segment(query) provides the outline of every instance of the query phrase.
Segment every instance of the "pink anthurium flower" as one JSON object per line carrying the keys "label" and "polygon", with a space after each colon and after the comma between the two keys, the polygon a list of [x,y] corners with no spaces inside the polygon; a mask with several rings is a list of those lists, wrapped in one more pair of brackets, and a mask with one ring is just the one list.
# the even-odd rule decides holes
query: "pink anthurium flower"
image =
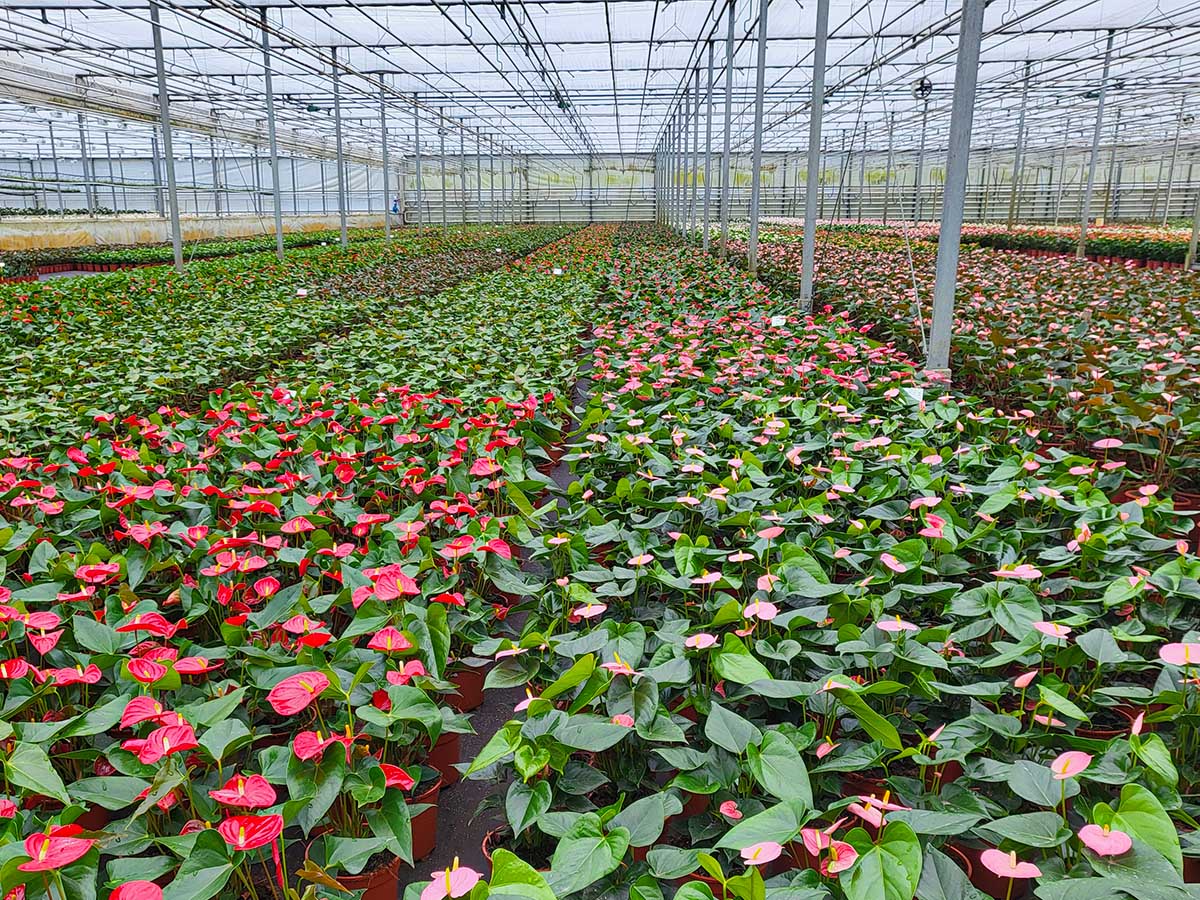
{"label": "pink anthurium flower", "polygon": [[267,699],[278,715],[293,715],[307,708],[330,684],[329,679],[320,671],[311,671],[289,676],[278,683],[268,692]]}
{"label": "pink anthurium flower", "polygon": [[1034,629],[1046,636],[1058,639],[1064,639],[1070,635],[1073,630],[1068,626],[1062,625],[1058,623],[1043,621],[1033,623]]}
{"label": "pink anthurium flower", "polygon": [[906,632],[916,632],[920,630],[918,626],[899,617],[900,616],[896,616],[890,619],[882,619],[876,622],[876,627],[883,631],[891,633]]}
{"label": "pink anthurium flower", "polygon": [[1014,566],[1006,566],[991,572],[994,577],[999,578],[1026,580],[1035,580],[1043,577],[1043,573],[1038,569],[1030,564],[1021,564]]}
{"label": "pink anthurium flower", "polygon": [[1082,827],[1078,833],[1079,838],[1083,844],[1099,856],[1119,856],[1129,851],[1132,847],[1132,838],[1127,833],[1113,829],[1109,825],[1101,826],[1094,824],[1089,824]]}
{"label": "pink anthurium flower", "polygon": [[275,804],[277,795],[271,784],[261,774],[253,774],[248,777],[237,775],[229,779],[221,789],[211,790],[208,795],[223,805],[251,809],[268,807]]}
{"label": "pink anthurium flower", "polygon": [[1015,852],[1006,853],[998,849],[990,848],[981,852],[980,861],[988,870],[1001,877],[1012,879],[1026,879],[1040,877],[1042,873],[1035,864],[1018,860]]}
{"label": "pink anthurium flower", "polygon": [[1184,667],[1194,665],[1200,665],[1200,643],[1171,643],[1160,647],[1159,656],[1163,662],[1173,666]]}
{"label": "pink anthurium flower", "polygon": [[848,869],[854,865],[858,857],[858,852],[851,844],[840,841],[832,841],[829,847],[829,857],[820,861],[820,873],[826,877],[830,877]]}
{"label": "pink anthurium flower", "polygon": [[782,854],[783,848],[781,844],[773,841],[762,841],[741,849],[740,854],[743,861],[749,866],[763,865],[772,862]]}
{"label": "pink anthurium flower", "polygon": [[1061,780],[1078,775],[1088,768],[1093,760],[1093,756],[1083,751],[1067,751],[1058,756],[1051,765],[1054,779]]}
{"label": "pink anthurium flower", "polygon": [[451,867],[431,873],[432,881],[423,889],[419,900],[444,900],[461,897],[469,894],[482,878],[481,874],[470,868],[460,866],[458,857],[455,857]]}
{"label": "pink anthurium flower", "polygon": [[688,637],[684,642],[685,646],[691,649],[703,650],[711,647],[718,643],[717,637],[711,634],[702,632]]}
{"label": "pink anthurium flower", "polygon": [[770,621],[776,618],[779,612],[778,607],[774,604],[768,601],[754,601],[746,606],[743,610],[743,615],[748,619],[757,619],[761,621]]}
{"label": "pink anthurium flower", "polygon": [[719,811],[721,815],[731,820],[738,820],[742,819],[744,814],[741,812],[736,801],[732,800],[727,800],[720,804]]}
{"label": "pink anthurium flower", "polygon": [[139,880],[127,882],[114,889],[109,896],[109,900],[162,900],[163,896],[162,888],[150,881]]}

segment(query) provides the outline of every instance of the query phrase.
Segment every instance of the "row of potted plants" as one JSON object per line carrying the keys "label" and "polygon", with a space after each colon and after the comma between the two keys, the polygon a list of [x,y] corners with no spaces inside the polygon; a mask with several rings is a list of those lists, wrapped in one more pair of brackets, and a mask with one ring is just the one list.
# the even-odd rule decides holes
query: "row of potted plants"
{"label": "row of potted plants", "polygon": [[[538,594],[541,584],[520,569],[520,544],[538,524],[531,503],[550,481],[535,468],[561,433],[562,409],[554,393],[458,398],[430,378],[421,390],[379,380],[372,388],[283,387],[268,378],[256,386],[232,385],[214,393],[193,412],[166,405],[149,415],[99,416],[82,438],[62,434],[46,453],[0,460],[3,651],[0,661],[0,761],[4,777],[0,811],[0,896],[158,898],[342,896],[394,897],[400,872],[432,851],[440,791],[458,779],[458,735],[470,731],[469,710],[481,700],[484,661],[471,648],[508,632],[504,622],[513,599]],[[551,245],[519,267],[533,280],[598,280],[597,274],[554,276],[555,267],[605,232],[588,232]],[[564,371],[553,344],[528,357],[527,382],[549,388]],[[472,338],[513,359],[523,337],[497,319]],[[487,304],[498,286],[487,276],[473,282]],[[537,287],[525,297],[528,304],[552,303]],[[491,877],[497,891],[506,883],[503,865]],[[512,859],[510,880],[526,870]]]}
{"label": "row of potted plants", "polygon": [[381,317],[394,307],[496,266],[570,231],[563,226],[525,226],[464,236],[446,246],[440,238],[425,242],[362,242],[349,248],[323,247],[296,250],[283,262],[262,254],[191,264],[183,274],[157,270],[43,284],[24,292],[8,287],[15,314],[0,327],[0,345],[8,351],[0,365],[7,387],[0,405],[0,442],[14,449],[38,444],[94,414],[121,415],[191,398],[196,403],[207,391],[301,355],[353,325]]}
{"label": "row of potted plants", "polygon": [[[129,246],[97,248],[93,247],[70,247],[0,252],[0,274],[8,278],[71,270],[90,271],[113,271],[126,267],[170,264],[174,257],[170,242]],[[213,238],[187,242],[187,259],[206,259],[275,250],[274,235],[237,239]],[[295,248],[337,243],[340,238],[338,231],[323,230],[314,232],[293,232],[284,235],[285,248]],[[382,238],[382,229],[355,228],[348,232],[349,239],[354,242]]]}
{"label": "row of potted plants", "polygon": [[[1098,441],[1117,441],[1106,451],[1157,484],[1175,483],[1181,493],[1196,491],[1197,431],[1197,370],[1200,354],[1188,301],[1196,297],[1200,282],[1186,274],[1080,265],[1068,258],[1035,258],[1024,255],[981,250],[962,253],[951,362],[955,380],[1002,409],[1023,414],[1031,426],[1068,449],[1085,450]],[[898,231],[868,233],[822,228],[818,251],[818,297],[870,325],[880,338],[893,340],[919,358],[930,326],[935,249]],[[794,230],[786,241],[767,236],[760,250],[764,277],[786,293],[798,290],[802,256]]]}
{"label": "row of potted plants", "polygon": [[523,542],[525,555],[543,562],[554,578],[529,608],[520,637],[477,644],[476,655],[494,658],[489,687],[527,686],[527,697],[466,771],[501,783],[507,827],[487,841],[548,870],[544,880],[556,893],[756,897],[1019,897],[1186,896],[1194,842],[1196,593],[1199,568],[1190,520],[1153,483],[1130,487],[1128,469],[1100,448],[1077,454],[1041,443],[1019,413],[1000,413],[924,377],[912,360],[845,314],[828,309],[803,318],[739,271],[641,232],[617,244],[592,349],[593,393],[566,456],[576,478],[563,494],[556,522]]}

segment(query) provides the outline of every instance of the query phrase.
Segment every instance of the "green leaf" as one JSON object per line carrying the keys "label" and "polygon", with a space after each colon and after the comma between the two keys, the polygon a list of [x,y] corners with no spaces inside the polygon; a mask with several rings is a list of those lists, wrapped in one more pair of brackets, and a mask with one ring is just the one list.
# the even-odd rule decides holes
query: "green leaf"
{"label": "green leaf", "polygon": [[213,759],[219,761],[228,757],[230,753],[251,742],[252,736],[246,725],[240,719],[227,719],[217,723],[206,731],[198,740],[201,747],[206,750]]}
{"label": "green leaf", "polygon": [[520,735],[521,723],[514,720],[507,723],[496,732],[479,752],[465,773],[466,777],[491,766],[500,761],[516,750],[520,743]]}
{"label": "green leaf", "polygon": [[741,755],[750,743],[759,743],[762,739],[762,734],[757,727],[744,718],[714,702],[711,706],[709,714],[705,722],[705,735],[715,744],[736,755]]}
{"label": "green leaf", "polygon": [[1028,847],[1049,848],[1058,846],[1070,838],[1072,832],[1064,826],[1062,818],[1058,813],[1043,811],[1009,816],[978,826],[976,830],[982,835],[991,839],[996,843],[1006,839]]}
{"label": "green leaf", "polygon": [[519,835],[533,824],[549,809],[552,799],[552,791],[549,781],[541,780],[531,786],[521,781],[514,781],[510,786],[506,795],[505,808],[508,822],[515,835]]}
{"label": "green leaf", "polygon": [[1115,812],[1104,803],[1097,804],[1093,811],[1093,820],[1096,824],[1105,825],[1124,831],[1160,853],[1170,862],[1177,871],[1182,872],[1182,853],[1178,833],[1172,820],[1154,794],[1140,785],[1128,784],[1122,788],[1119,802]]}
{"label": "green leaf", "polygon": [[652,845],[661,836],[667,820],[670,816],[677,815],[682,811],[682,804],[673,792],[661,791],[642,798],[629,805],[610,821],[609,827],[621,827],[629,831],[629,845],[636,847],[644,847]]}
{"label": "green leaf", "polygon": [[920,843],[910,827],[901,822],[893,822],[884,827],[877,843],[873,843],[864,828],[854,828],[846,838],[859,852],[859,858],[853,867],[840,875],[839,880],[848,900],[912,900],[920,880],[923,867],[923,857]]}
{"label": "green leaf", "polygon": [[500,848],[494,852],[492,862],[492,873],[489,882],[488,897],[519,898],[523,900],[556,900],[555,896],[542,874],[507,850]]}
{"label": "green leaf", "polygon": [[597,716],[587,715],[573,715],[556,730],[555,737],[562,743],[571,748],[593,752],[598,752],[611,748],[634,730]]}
{"label": "green leaf", "polygon": [[846,688],[835,687],[830,690],[834,695],[859,722],[868,735],[889,749],[902,750],[903,746],[897,730],[893,725],[868,706],[864,700],[852,691]]}
{"label": "green leaf", "polygon": [[1040,702],[1070,718],[1085,722],[1089,720],[1086,713],[1074,703],[1057,692],[1043,685],[1039,685]]}
{"label": "green leaf", "polygon": [[389,851],[412,866],[412,841],[411,812],[402,791],[389,788],[385,793],[377,815],[368,819],[373,834],[384,841]]}
{"label": "green leaf", "polygon": [[1021,798],[1046,809],[1053,809],[1061,803],[1064,789],[1068,798],[1079,794],[1079,786],[1076,779],[1071,778],[1060,781],[1055,779],[1049,767],[1040,765],[1028,760],[1019,760],[1011,766],[1008,782],[1008,787]]}
{"label": "green leaf", "polygon": [[122,642],[122,635],[110,626],[96,621],[93,616],[74,615],[71,620],[72,630],[76,643],[81,647],[95,653],[112,656],[119,652]]}
{"label": "green leaf", "polygon": [[99,777],[89,777],[73,782],[70,789],[71,796],[75,801],[97,806],[110,810],[117,810],[133,804],[139,794],[150,785],[145,779],[116,775]]}
{"label": "green leaf", "polygon": [[1179,776],[1168,749],[1160,736],[1152,733],[1144,736],[1130,735],[1130,743],[1134,753],[1140,761],[1144,764],[1166,784],[1172,787],[1178,784]]}
{"label": "green leaf", "polygon": [[205,830],[198,833],[192,850],[185,859],[163,892],[163,900],[208,900],[218,894],[225,886],[234,870],[225,840],[214,830]]}
{"label": "green leaf", "polygon": [[763,736],[761,746],[749,746],[748,751],[749,771],[763,789],[780,800],[795,800],[801,802],[809,809],[814,805],[809,774],[801,756],[791,741],[784,735],[775,731],[768,731]]}
{"label": "green leaf", "polygon": [[577,659],[573,665],[540,694],[543,699],[550,700],[576,687],[587,679],[595,669],[595,655],[590,653]]}
{"label": "green leaf", "polygon": [[747,846],[764,841],[772,841],[785,844],[797,835],[804,821],[808,808],[801,802],[792,800],[779,803],[739,822],[723,835],[716,845],[717,849],[730,849],[739,850]]}
{"label": "green leaf", "polygon": [[71,802],[63,781],[53,767],[46,753],[40,746],[24,742],[17,742],[13,751],[5,762],[5,767],[9,781],[32,792],[49,796],[67,805]]}
{"label": "green leaf", "polygon": [[921,875],[915,896],[917,900],[985,900],[986,896],[976,889],[970,882],[966,874],[953,859],[933,846],[928,846],[925,851]]}
{"label": "green leaf", "polygon": [[722,648],[712,655],[714,669],[721,678],[736,684],[745,685],[762,680],[769,680],[773,677],[770,672],[745,646],[736,636],[726,632]]}
{"label": "green leaf", "polygon": [[581,816],[559,841],[551,861],[551,869],[548,882],[553,891],[560,896],[582,890],[615,870],[625,855],[629,842],[629,832],[623,828],[616,828],[605,835],[600,817],[593,812]]}

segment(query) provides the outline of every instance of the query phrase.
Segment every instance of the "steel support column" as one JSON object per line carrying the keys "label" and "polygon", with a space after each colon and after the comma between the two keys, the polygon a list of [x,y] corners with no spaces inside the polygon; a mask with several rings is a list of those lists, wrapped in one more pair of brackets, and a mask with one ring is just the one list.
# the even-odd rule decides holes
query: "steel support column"
{"label": "steel support column", "polygon": [[815,237],[817,224],[820,169],[822,164],[821,151],[823,104],[825,89],[824,85],[827,50],[827,37],[830,0],[817,0],[815,28],[809,129],[805,179],[805,218],[802,237],[802,271],[800,301],[802,311],[807,312],[811,309],[814,289]]}
{"label": "steel support column", "polygon": [[724,137],[721,178],[721,259],[725,258],[727,251],[728,229],[731,199],[731,187],[730,182],[733,74],[735,47],[735,12],[736,0],[729,0],[727,16],[727,26],[725,72]]}
{"label": "steel support column", "polygon": [[338,202],[340,229],[340,242],[343,247],[348,246],[347,219],[347,203],[343,149],[343,142],[340,99],[340,78],[338,70],[337,47],[331,49],[333,61],[332,71],[334,107]]}
{"label": "steel support column", "polygon": [[1011,231],[1015,223],[1017,206],[1023,167],[1023,155],[1024,151],[1026,114],[1032,62],[1027,60],[1024,64],[1024,74],[1018,120],[1018,125],[1006,229]]}
{"label": "steel support column", "polygon": [[689,232],[695,232],[698,223],[699,209],[699,163],[700,107],[701,98],[700,87],[700,70],[697,65],[694,78],[694,89],[692,149],[690,172],[691,185],[689,219]]}
{"label": "steel support column", "polygon": [[264,72],[264,87],[267,116],[269,151],[272,180],[272,192],[274,211],[274,221],[277,256],[281,261],[284,257],[284,246],[281,189],[272,78],[272,68],[267,20],[267,11],[264,6],[260,11],[260,19]]}
{"label": "steel support column", "polygon": [[77,116],[80,145],[81,169],[85,194],[86,206],[89,216],[94,218],[96,204],[95,200],[93,171],[89,155],[84,116],[81,111]]}
{"label": "steel support column", "polygon": [[1076,251],[1076,258],[1081,259],[1085,257],[1087,233],[1095,184],[1095,176],[1103,125],[1103,117],[1108,85],[1114,37],[1114,32],[1109,30],[1107,40],[1097,105],[1097,110],[1090,153],[1087,177],[1081,212],[1081,226]]}
{"label": "steel support column", "polygon": [[445,149],[446,122],[444,114],[444,107],[439,107],[438,114],[439,155],[440,187],[441,219],[443,232],[448,229],[446,154]]}
{"label": "steel support column", "polygon": [[757,253],[759,221],[759,209],[761,197],[761,172],[765,77],[767,29],[769,0],[761,0],[758,27],[756,78],[753,136],[751,201],[749,233],[747,248],[748,264],[748,273],[752,279],[757,277]]}
{"label": "steel support column", "polygon": [[56,142],[52,119],[48,119],[49,138],[50,146],[59,212],[65,215],[65,206],[63,200],[62,186]]}
{"label": "steel support column", "polygon": [[158,5],[150,4],[150,11],[156,70],[160,119],[166,168],[167,186],[174,264],[177,272],[183,272],[182,240],[176,180],[175,175],[168,89],[166,78],[162,39]]}
{"label": "steel support column", "polygon": [[713,92],[714,60],[714,45],[711,39],[707,43],[707,75],[705,133],[705,147],[703,213],[703,223],[702,250],[707,253],[710,247],[710,214],[712,167],[712,146]]}
{"label": "steel support column", "polygon": [[381,138],[383,206],[384,228],[384,234],[385,240],[391,240],[391,189],[389,173],[389,149],[385,91],[383,84],[381,83],[379,93],[379,107]]}
{"label": "steel support column", "polygon": [[[1186,97],[1180,97],[1180,107],[1167,176],[1166,197],[1161,224],[1165,228],[1168,220],[1173,189],[1174,177],[1186,104]],[[1156,187],[1156,199],[1157,197],[1157,185]]]}
{"label": "steel support column", "polygon": [[928,112],[928,100],[924,99],[922,103],[922,113],[918,153],[914,181],[913,222],[920,222],[922,215],[922,183],[924,179],[924,165]]}
{"label": "steel support column", "polygon": [[415,170],[417,213],[417,230],[419,235],[423,230],[424,224],[423,183],[422,153],[420,131],[420,110],[416,93],[413,97],[415,160]]}
{"label": "steel support column", "polygon": [[950,356],[957,274],[971,138],[985,5],[985,0],[963,0],[951,116],[945,181],[937,255],[932,321],[926,365],[927,369],[949,373]]}

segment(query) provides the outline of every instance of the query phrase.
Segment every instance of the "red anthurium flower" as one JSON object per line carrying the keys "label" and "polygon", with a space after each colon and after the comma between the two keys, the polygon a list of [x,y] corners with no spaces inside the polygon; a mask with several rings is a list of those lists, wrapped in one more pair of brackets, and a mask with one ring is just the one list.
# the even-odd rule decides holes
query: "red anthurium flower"
{"label": "red anthurium flower", "polygon": [[182,621],[175,626],[159,613],[155,612],[137,614],[128,622],[116,628],[119,633],[131,633],[143,631],[165,639],[170,639],[180,630],[186,627],[186,621]]}
{"label": "red anthurium flower", "polygon": [[232,816],[221,822],[217,829],[226,842],[236,850],[245,851],[253,850],[271,843],[282,833],[284,826],[283,816],[276,814],[262,816],[248,815]]}
{"label": "red anthurium flower", "polygon": [[273,595],[280,589],[281,585],[279,581],[273,577],[267,576],[256,581],[253,586],[254,592],[261,598],[267,598]]}
{"label": "red anthurium flower", "polygon": [[404,791],[411,790],[415,784],[415,780],[403,769],[397,766],[388,764],[381,764],[381,768],[385,774],[387,787],[398,787]]}
{"label": "red anthurium flower", "polygon": [[178,673],[188,675],[197,675],[206,673],[219,668],[224,664],[221,660],[213,661],[209,660],[205,657],[184,657],[175,662],[175,668]]}
{"label": "red anthurium flower", "polygon": [[146,765],[150,765],[169,755],[198,748],[199,746],[192,725],[184,723],[180,724],[163,725],[151,732],[145,740],[133,739],[122,742],[121,747],[137,755],[140,762]]}
{"label": "red anthurium flower", "polygon": [[401,652],[411,649],[413,645],[402,632],[393,627],[389,626],[382,629],[373,636],[367,645],[369,649],[385,652]]}
{"label": "red anthurium flower", "polygon": [[74,837],[84,830],[78,825],[50,827],[49,832],[32,835],[25,840],[25,851],[31,861],[18,865],[20,871],[45,871],[59,869],[83,857],[96,844],[94,840]]}
{"label": "red anthurium flower", "polygon": [[119,575],[120,567],[118,563],[105,563],[101,564],[86,564],[76,568],[75,575],[80,581],[91,584],[102,584]]}
{"label": "red anthurium flower", "polygon": [[131,676],[141,683],[146,684],[152,684],[165,676],[168,670],[166,666],[146,658],[132,659],[128,664],[128,670]]}
{"label": "red anthurium flower", "polygon": [[375,593],[378,598],[385,601],[393,600],[405,595],[414,596],[420,593],[420,589],[414,579],[407,575],[397,566],[390,566],[380,571],[375,583]]}
{"label": "red anthurium flower", "polygon": [[64,632],[62,628],[51,632],[27,632],[27,638],[40,655],[44,655],[54,649],[59,640]]}
{"label": "red anthurium flower", "polygon": [[163,705],[153,698],[148,696],[138,696],[131,699],[127,704],[122,714],[120,724],[122,728],[128,728],[145,721],[158,721],[166,711]]}
{"label": "red anthurium flower", "polygon": [[512,560],[512,551],[510,545],[500,538],[494,538],[479,546],[479,549],[484,552],[494,553],[504,559],[508,560]]}
{"label": "red anthurium flower", "polygon": [[466,605],[464,595],[459,592],[443,592],[432,598],[435,602],[462,607]]}
{"label": "red anthurium flower", "polygon": [[247,777],[237,775],[227,781],[223,788],[210,791],[208,795],[223,805],[253,809],[272,806],[276,801],[276,791],[262,775],[254,774]]}
{"label": "red anthurium flower", "polygon": [[163,900],[163,891],[159,886],[149,881],[132,881],[121,885],[110,893],[109,900]]}
{"label": "red anthurium flower", "polygon": [[356,470],[348,464],[343,463],[337,466],[334,471],[335,476],[340,483],[347,484],[355,479],[356,474]]}
{"label": "red anthurium flower", "polygon": [[6,660],[0,662],[0,679],[4,680],[8,680],[20,678],[30,674],[32,667],[23,659],[17,658]]}
{"label": "red anthurium flower", "polygon": [[56,686],[65,686],[78,683],[91,684],[97,683],[102,677],[102,670],[94,664],[90,664],[85,668],[79,667],[48,670],[47,675],[52,678]]}
{"label": "red anthurium flower", "polygon": [[405,685],[409,683],[413,677],[428,675],[427,671],[420,660],[413,659],[407,662],[400,671],[387,671],[386,678],[389,684],[398,685]]}
{"label": "red anthurium flower", "polygon": [[0,818],[14,818],[18,809],[16,804],[11,800],[7,798],[0,798]]}
{"label": "red anthurium flower", "polygon": [[294,675],[284,679],[271,689],[266,698],[278,715],[293,715],[307,708],[330,684],[328,678],[320,672],[312,671]]}

